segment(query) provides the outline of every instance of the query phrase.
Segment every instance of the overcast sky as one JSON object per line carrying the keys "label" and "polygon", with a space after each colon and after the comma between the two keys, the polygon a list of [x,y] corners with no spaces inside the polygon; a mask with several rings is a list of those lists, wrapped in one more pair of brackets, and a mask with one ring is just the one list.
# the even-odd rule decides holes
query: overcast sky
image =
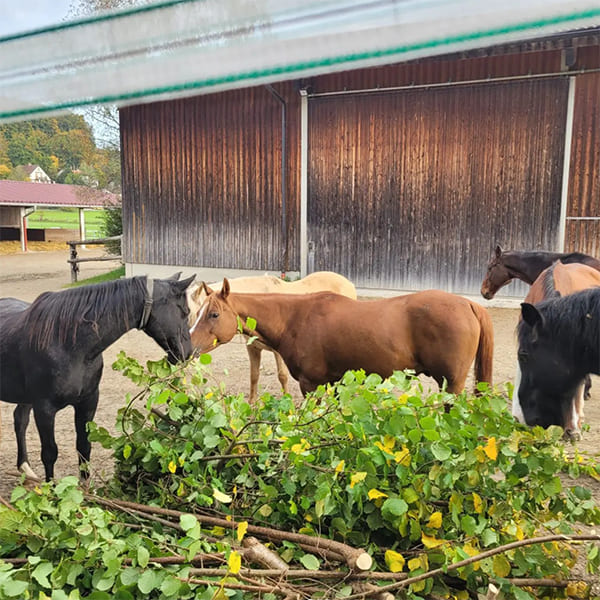
{"label": "overcast sky", "polygon": [[60,23],[64,20],[68,12],[72,0],[0,0],[0,37]]}

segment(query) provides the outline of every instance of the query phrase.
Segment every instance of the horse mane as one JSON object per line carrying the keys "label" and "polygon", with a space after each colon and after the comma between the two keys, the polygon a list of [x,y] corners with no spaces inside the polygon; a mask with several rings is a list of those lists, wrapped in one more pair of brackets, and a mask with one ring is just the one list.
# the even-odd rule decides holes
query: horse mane
{"label": "horse mane", "polygon": [[[538,310],[542,315],[545,323],[544,330],[560,348],[563,356],[570,356],[576,361],[580,358],[594,352],[598,352],[598,340],[600,340],[600,287],[596,287],[562,297],[552,298],[535,305]],[[522,318],[517,327],[517,333],[519,346],[524,345],[527,340],[528,334],[531,328]]]}
{"label": "horse mane", "polygon": [[561,261],[557,261],[553,262],[551,266],[545,270],[543,277],[542,283],[542,287],[543,297],[547,299],[560,296],[560,292],[556,290],[554,278],[554,272],[557,265]]}
{"label": "horse mane", "polygon": [[40,295],[25,312],[23,325],[29,333],[29,341],[37,350],[45,350],[55,344],[66,345],[69,339],[74,345],[79,328],[83,324],[91,324],[97,331],[98,323],[105,315],[109,316],[112,323],[125,326],[127,330],[134,326],[129,319],[131,309],[140,304],[140,299],[144,297],[146,292],[146,277],[135,277],[74,288],[58,292],[46,292]]}

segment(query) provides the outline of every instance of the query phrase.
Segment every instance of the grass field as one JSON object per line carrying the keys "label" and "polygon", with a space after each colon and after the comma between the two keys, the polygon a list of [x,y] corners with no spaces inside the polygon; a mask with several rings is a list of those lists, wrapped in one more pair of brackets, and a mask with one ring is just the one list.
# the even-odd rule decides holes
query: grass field
{"label": "grass field", "polygon": [[[79,229],[79,213],[78,209],[58,208],[51,208],[38,210],[27,218],[28,227],[31,229],[46,229],[50,228],[73,229]],[[88,209],[84,211],[86,232],[86,238],[95,238],[104,236],[101,230],[103,219],[104,209]]]}

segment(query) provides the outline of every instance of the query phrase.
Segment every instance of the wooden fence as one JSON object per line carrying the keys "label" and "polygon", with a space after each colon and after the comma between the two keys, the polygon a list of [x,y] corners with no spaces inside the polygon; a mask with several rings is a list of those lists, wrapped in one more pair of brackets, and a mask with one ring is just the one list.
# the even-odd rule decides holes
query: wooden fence
{"label": "wooden fence", "polygon": [[78,258],[77,251],[77,246],[88,245],[100,245],[112,242],[122,241],[122,235],[116,236],[86,240],[67,241],[70,248],[70,257],[67,262],[71,264],[71,283],[77,282],[79,270],[79,263],[95,261],[105,261],[121,259],[122,255],[110,255],[101,257],[85,258]]}

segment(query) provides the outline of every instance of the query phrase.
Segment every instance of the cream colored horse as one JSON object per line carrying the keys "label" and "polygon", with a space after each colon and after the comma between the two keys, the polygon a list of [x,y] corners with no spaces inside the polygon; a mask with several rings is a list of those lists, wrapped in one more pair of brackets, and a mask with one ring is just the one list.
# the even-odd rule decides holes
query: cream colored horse
{"label": "cream colored horse", "polygon": [[[330,291],[353,299],[357,297],[355,286],[346,278],[336,273],[328,271],[321,271],[310,274],[304,278],[290,282],[285,281],[277,277],[268,275],[252,277],[244,277],[229,279],[231,291],[239,293],[264,293],[303,294],[321,291]],[[280,355],[274,350],[255,339],[247,348],[250,361],[250,402],[254,402],[257,398],[260,363],[262,350],[272,351],[275,358],[278,378],[284,393],[288,393],[289,372]],[[192,284],[188,290],[188,302],[190,310],[190,316],[189,320],[192,330],[199,317],[199,312],[206,296],[202,285]],[[221,290],[222,282],[208,284],[210,288],[216,291]]]}

